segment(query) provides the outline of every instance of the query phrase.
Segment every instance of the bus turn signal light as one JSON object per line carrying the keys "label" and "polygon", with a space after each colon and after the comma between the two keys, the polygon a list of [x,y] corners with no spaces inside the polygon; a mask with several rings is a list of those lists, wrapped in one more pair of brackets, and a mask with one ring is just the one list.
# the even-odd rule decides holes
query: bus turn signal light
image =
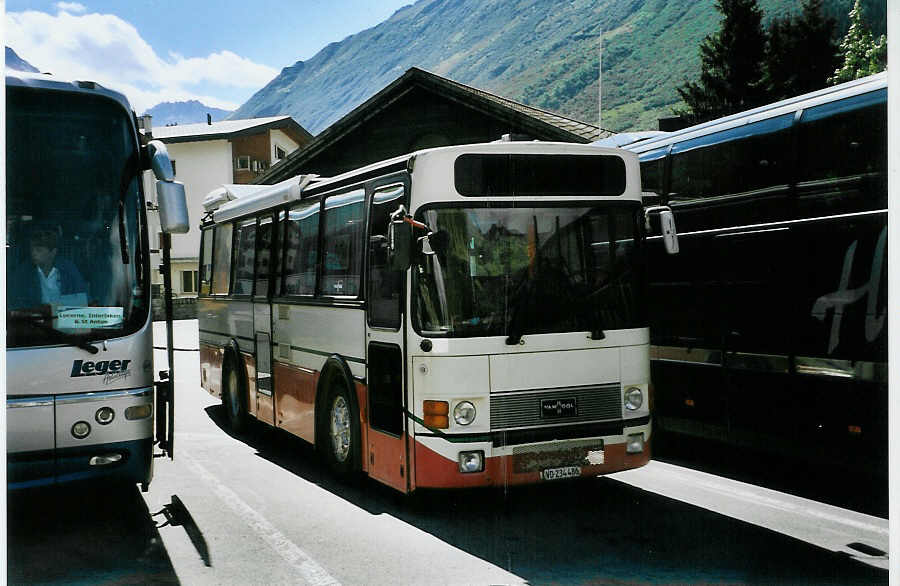
{"label": "bus turn signal light", "polygon": [[423,402],[424,423],[426,427],[440,429],[445,429],[449,428],[449,403],[445,401],[435,401],[427,400]]}

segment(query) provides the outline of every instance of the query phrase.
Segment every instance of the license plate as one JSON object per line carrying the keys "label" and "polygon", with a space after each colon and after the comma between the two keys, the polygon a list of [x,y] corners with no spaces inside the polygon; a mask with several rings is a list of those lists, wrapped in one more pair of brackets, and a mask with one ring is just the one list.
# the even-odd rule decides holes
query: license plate
{"label": "license plate", "polygon": [[541,471],[541,476],[542,480],[553,480],[578,477],[581,475],[581,467],[571,466],[569,467],[550,468]]}

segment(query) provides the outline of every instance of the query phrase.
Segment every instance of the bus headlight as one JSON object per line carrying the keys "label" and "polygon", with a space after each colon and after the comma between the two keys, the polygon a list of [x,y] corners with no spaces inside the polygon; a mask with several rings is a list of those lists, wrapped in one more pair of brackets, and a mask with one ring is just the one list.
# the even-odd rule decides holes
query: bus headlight
{"label": "bus headlight", "polygon": [[100,407],[95,414],[95,419],[99,424],[103,425],[107,425],[113,421],[115,416],[115,413],[113,409],[109,407]]}
{"label": "bus headlight", "polygon": [[72,427],[71,432],[73,436],[77,439],[83,439],[87,437],[91,432],[91,428],[90,424],[84,421],[77,421]]}
{"label": "bus headlight", "polygon": [[459,470],[462,473],[472,473],[484,471],[484,451],[472,451],[470,452],[460,452],[458,456]]}
{"label": "bus headlight", "polygon": [[626,409],[633,411],[639,409],[643,403],[643,394],[640,388],[636,387],[629,387],[625,392],[624,396]]}
{"label": "bus headlight", "polygon": [[476,410],[474,405],[468,401],[462,401],[454,406],[454,419],[457,424],[465,426],[471,424],[474,420],[476,416]]}

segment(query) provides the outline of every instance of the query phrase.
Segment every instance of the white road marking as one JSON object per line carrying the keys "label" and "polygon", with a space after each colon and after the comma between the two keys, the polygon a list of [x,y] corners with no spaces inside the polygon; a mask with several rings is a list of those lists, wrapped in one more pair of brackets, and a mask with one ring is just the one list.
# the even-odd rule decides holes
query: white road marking
{"label": "white road marking", "polygon": [[298,570],[303,579],[312,586],[340,586],[340,582],[333,577],[308,554],[292,542],[262,515],[252,508],[235,493],[221,482],[183,449],[177,458],[209,485],[217,496],[268,545],[292,567]]}

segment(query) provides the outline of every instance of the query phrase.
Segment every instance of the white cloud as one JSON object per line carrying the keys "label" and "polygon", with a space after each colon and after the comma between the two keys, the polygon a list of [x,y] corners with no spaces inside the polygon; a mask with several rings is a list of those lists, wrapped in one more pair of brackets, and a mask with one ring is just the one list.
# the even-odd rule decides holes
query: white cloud
{"label": "white cloud", "polygon": [[72,14],[80,4],[60,2],[56,5],[61,11],[55,15],[34,11],[6,13],[6,44],[31,63],[38,64],[43,70],[65,78],[92,80],[125,93],[138,113],[161,102],[195,99],[214,107],[233,109],[240,105],[196,90],[206,84],[227,88],[258,89],[275,77],[278,71],[225,50],[202,57],[185,57],[172,53],[165,59],[160,57],[131,24],[114,15],[106,14]]}
{"label": "white cloud", "polygon": [[79,14],[87,11],[85,6],[79,3],[75,2],[59,2],[54,6],[61,12],[67,12],[75,14]]}

